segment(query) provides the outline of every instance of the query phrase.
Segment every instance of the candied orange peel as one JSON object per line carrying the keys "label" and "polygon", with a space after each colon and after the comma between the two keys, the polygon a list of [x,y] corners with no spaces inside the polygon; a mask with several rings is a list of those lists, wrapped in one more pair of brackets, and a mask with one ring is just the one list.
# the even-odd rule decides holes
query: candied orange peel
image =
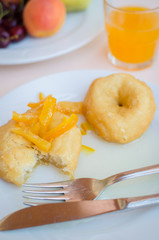
{"label": "candied orange peel", "polygon": [[49,141],[55,139],[57,137],[58,137],[68,131],[76,125],[78,121],[78,116],[74,114],[73,114],[68,118],[64,118],[61,124],[49,131],[44,138]]}
{"label": "candied orange peel", "polygon": [[50,94],[46,99],[43,106],[41,113],[39,117],[39,120],[42,127],[47,127],[49,124],[52,118],[54,113],[56,110],[56,100],[57,99],[53,98]]}
{"label": "candied orange peel", "polygon": [[[35,102],[31,102],[27,105],[31,108],[26,113],[20,114],[14,111],[13,112],[12,118],[17,124],[15,128],[11,131],[17,134],[22,136],[34,144],[43,151],[48,152],[51,147],[51,141],[68,131],[76,125],[78,121],[78,116],[74,113],[81,113],[82,109],[82,103],[78,102],[74,103],[75,102],[62,102],[56,103],[56,98],[52,97],[52,95],[48,95],[46,98],[43,93],[39,93],[39,102],[33,103]],[[54,113],[57,111],[67,114],[71,116],[64,117],[62,121],[59,125],[55,127],[50,130],[49,125],[54,116]]]}
{"label": "candied orange peel", "polygon": [[39,99],[40,101],[44,99],[45,99],[45,98],[44,94],[40,92],[39,95]]}
{"label": "candied orange peel", "polygon": [[33,122],[30,126],[31,131],[35,134],[38,135],[39,135],[40,131],[40,123],[38,122],[34,123]]}
{"label": "candied orange peel", "polygon": [[[38,107],[43,106],[44,102],[45,102],[46,98],[44,98],[38,102],[29,102],[27,106],[31,108],[35,108]],[[48,97],[50,96],[52,95],[48,95]]]}
{"label": "candied orange peel", "polygon": [[94,151],[95,153],[95,149],[92,148],[85,145],[82,145],[81,150],[83,152],[87,155],[89,155],[93,153]]}
{"label": "candied orange peel", "polygon": [[83,104],[82,102],[76,102],[64,101],[60,101],[62,102],[58,102],[57,105],[57,110],[61,112],[70,115],[68,114],[74,113],[78,114],[82,114]]}
{"label": "candied orange peel", "polygon": [[30,112],[30,113],[27,112],[23,114],[20,114],[14,111],[13,112],[12,119],[17,122],[20,122],[27,123],[36,121],[38,118],[39,117],[37,113]]}
{"label": "candied orange peel", "polygon": [[82,135],[86,135],[87,133],[87,131],[92,130],[92,126],[86,121],[82,123],[81,123],[80,127],[81,125],[81,133]]}
{"label": "candied orange peel", "polygon": [[39,148],[43,151],[49,152],[47,151],[49,151],[51,147],[51,143],[41,138],[37,135],[31,132],[31,130],[26,128],[15,127],[12,131],[15,133],[24,137],[28,140],[33,143]]}

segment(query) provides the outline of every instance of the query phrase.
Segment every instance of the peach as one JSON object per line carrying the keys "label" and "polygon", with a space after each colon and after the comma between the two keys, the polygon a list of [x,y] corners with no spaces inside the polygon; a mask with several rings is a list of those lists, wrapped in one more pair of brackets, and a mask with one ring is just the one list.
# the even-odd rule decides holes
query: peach
{"label": "peach", "polygon": [[24,25],[26,28],[29,34],[34,37],[46,37],[50,36],[54,34],[61,29],[62,25],[63,26],[66,15],[66,9],[64,5],[61,0],[30,0],[26,5],[24,8],[23,15],[23,19]]}

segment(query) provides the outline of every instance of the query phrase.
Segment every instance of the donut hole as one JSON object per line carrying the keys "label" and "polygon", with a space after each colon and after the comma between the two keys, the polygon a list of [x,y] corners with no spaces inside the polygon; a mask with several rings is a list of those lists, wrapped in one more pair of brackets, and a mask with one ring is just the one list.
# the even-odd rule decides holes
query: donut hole
{"label": "donut hole", "polygon": [[120,102],[118,102],[118,106],[121,107],[123,107],[123,104]]}
{"label": "donut hole", "polygon": [[133,107],[134,103],[134,98],[133,100],[132,96],[125,96],[123,99],[123,97],[118,99],[118,107],[121,108],[129,109]]}
{"label": "donut hole", "polygon": [[135,90],[129,86],[129,88],[125,89],[126,88],[122,86],[118,93],[118,98],[117,103],[118,101],[118,107],[121,108],[131,109],[135,107],[137,103],[137,98],[136,94],[137,95]]}
{"label": "donut hole", "polygon": [[127,96],[126,99],[124,96],[124,98],[119,96],[117,102],[118,107],[121,108],[129,108],[131,104],[130,99],[129,101]]}

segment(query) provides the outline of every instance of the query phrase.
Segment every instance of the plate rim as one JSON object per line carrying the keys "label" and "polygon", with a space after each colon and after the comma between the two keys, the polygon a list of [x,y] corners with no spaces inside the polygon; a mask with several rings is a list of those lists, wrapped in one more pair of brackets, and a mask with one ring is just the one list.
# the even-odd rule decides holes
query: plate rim
{"label": "plate rim", "polygon": [[[3,98],[7,97],[10,94],[18,89],[31,84],[34,82],[44,79],[49,78],[56,75],[76,73],[81,72],[79,73],[83,72],[87,72],[87,73],[91,72],[93,73],[98,72],[114,74],[115,73],[126,73],[123,71],[124,72],[120,72],[116,70],[115,71],[104,69],[73,69],[75,70],[70,70],[55,72],[57,73],[52,73],[38,77],[35,78],[27,82],[23,83],[16,87],[11,90],[4,95],[3,94],[0,98],[0,101],[4,99]],[[153,82],[145,80],[142,79],[144,78],[136,77],[134,73],[127,73],[125,74],[130,74],[134,76],[136,78],[146,83],[150,86],[153,85],[151,86],[158,87],[159,89],[159,84],[157,84]]]}
{"label": "plate rim", "polygon": [[[34,63],[36,63],[48,60],[53,59],[60,56],[65,55],[74,51],[86,45],[90,42],[94,40],[100,33],[104,31],[104,24],[101,24],[101,18],[97,21],[96,21],[98,24],[98,28],[96,27],[94,31],[91,31],[91,34],[85,34],[85,28],[83,28],[84,36],[80,41],[73,46],[69,45],[67,49],[63,49],[58,51],[57,53],[47,54],[43,56],[43,55],[37,57],[33,57],[33,59],[31,59],[32,57],[28,56],[30,57],[25,58],[25,56],[22,57],[22,61],[21,58],[15,60],[12,56],[8,63],[8,59],[0,58],[0,66],[19,65]],[[16,49],[11,49],[7,48],[9,49],[2,49],[0,50],[4,52],[4,55],[6,51],[6,55],[11,54],[15,51],[16,53]],[[92,14],[90,14],[90,12],[89,8],[84,11],[86,13],[88,10],[88,14],[84,15],[88,17],[88,22],[90,19],[90,15],[92,18]],[[98,5],[96,0],[92,0],[92,3],[90,3],[94,6]],[[75,36],[76,36],[76,32],[72,35]],[[92,5],[88,6],[91,7],[91,6]],[[10,54],[9,52],[10,50]],[[101,1],[102,3],[102,0]],[[101,6],[101,3],[100,4]]]}

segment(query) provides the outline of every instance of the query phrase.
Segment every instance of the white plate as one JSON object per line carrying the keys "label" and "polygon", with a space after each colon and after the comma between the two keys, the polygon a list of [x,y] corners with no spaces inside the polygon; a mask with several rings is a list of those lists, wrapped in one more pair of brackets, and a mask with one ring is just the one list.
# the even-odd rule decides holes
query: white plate
{"label": "white plate", "polygon": [[26,37],[23,41],[15,44],[10,44],[8,48],[4,49],[0,49],[0,65],[22,64],[31,63],[49,59],[65,54],[81,47],[89,42],[93,39],[103,30],[104,26],[103,13],[103,9],[102,0],[93,0],[91,4],[86,11],[77,12],[73,13],[67,13],[66,20],[62,29],[57,33],[51,37],[45,38],[39,38],[35,39],[30,37]]}
{"label": "white plate", "polygon": [[[125,240],[144,239],[146,240],[151,239],[155,240],[159,239],[158,223],[159,221],[159,206],[130,211],[126,211],[107,214],[83,220],[48,225],[29,229],[17,230],[9,232],[0,232],[0,239],[6,240],[13,239],[19,240],[24,239],[24,240],[33,239],[48,240],[52,237],[57,240],[65,239],[68,240],[88,239],[89,236],[92,240],[99,239],[111,239],[109,240],[120,239]],[[147,132],[139,139],[131,143],[122,145],[106,142],[98,137],[93,132],[83,137],[83,144],[94,148],[96,152],[88,156],[81,153],[78,166],[75,173],[75,177],[88,177],[103,178],[122,171],[128,170],[158,163],[159,151],[159,111],[157,110],[155,117]],[[45,95],[52,94],[60,100],[82,101],[90,84],[95,78],[108,75],[112,72],[98,70],[96,71],[77,71],[60,73],[44,77],[28,83],[16,89],[0,99],[0,113],[1,111],[0,125],[6,123],[11,117],[13,109],[19,112],[25,112],[28,101],[37,101],[38,93],[42,91]],[[143,177],[139,179],[122,182],[108,188],[100,198],[119,197],[150,194],[159,192],[159,176],[157,174],[153,176]],[[22,188],[17,187],[0,179],[0,219],[10,213],[23,207]],[[34,171],[29,181],[34,182],[60,181],[67,178],[62,174],[53,166],[39,166]],[[158,97],[159,87],[149,83],[154,93],[158,109],[159,109],[159,99]]]}

